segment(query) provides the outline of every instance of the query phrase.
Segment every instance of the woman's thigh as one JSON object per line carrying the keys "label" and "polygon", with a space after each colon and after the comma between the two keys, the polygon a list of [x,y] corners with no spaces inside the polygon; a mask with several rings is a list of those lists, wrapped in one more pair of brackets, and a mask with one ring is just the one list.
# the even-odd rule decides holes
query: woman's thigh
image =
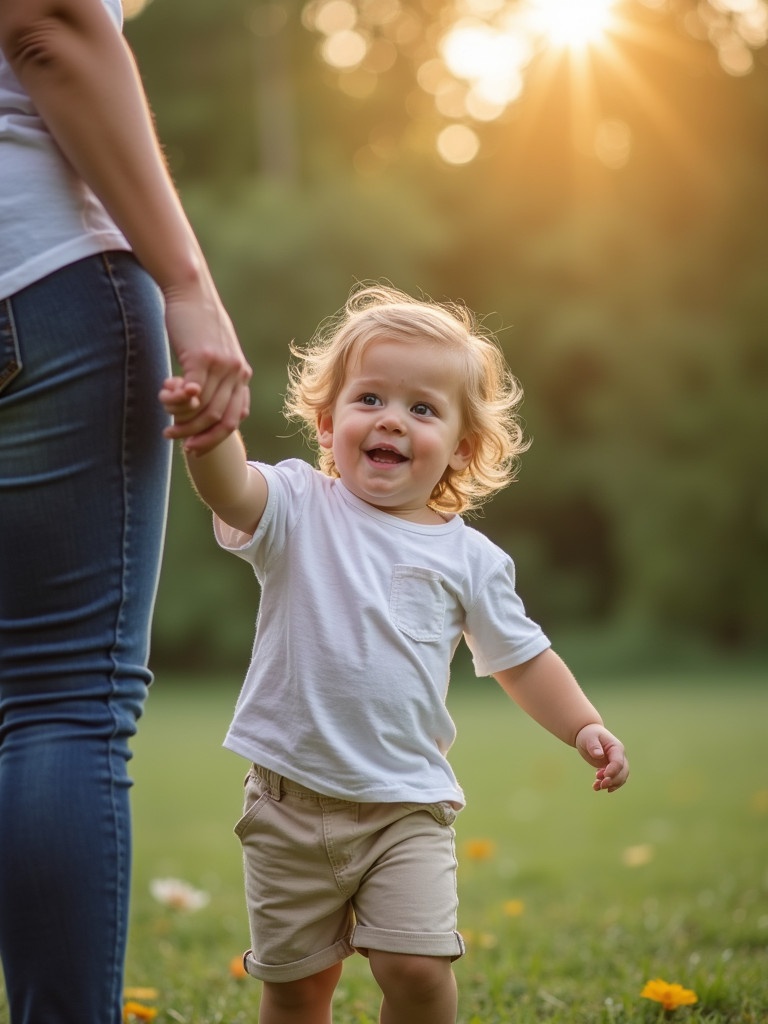
{"label": "woman's thigh", "polygon": [[22,688],[77,687],[83,696],[102,694],[126,676],[148,682],[146,667],[150,617],[156,588],[167,501],[169,445],[161,436],[165,419],[156,394],[168,367],[161,300],[155,286],[129,253],[110,253],[77,262],[0,303],[0,360],[18,367],[0,392],[0,685],[8,698]]}
{"label": "woman's thigh", "polygon": [[[148,639],[164,530],[170,446],[161,434],[165,419],[156,396],[168,366],[162,304],[156,287],[130,254],[115,253],[80,261],[0,303],[0,829],[9,841],[0,844],[0,946],[12,1019],[27,1023],[119,1022],[130,878],[129,747],[149,684]],[[56,949],[52,958],[39,951]]]}

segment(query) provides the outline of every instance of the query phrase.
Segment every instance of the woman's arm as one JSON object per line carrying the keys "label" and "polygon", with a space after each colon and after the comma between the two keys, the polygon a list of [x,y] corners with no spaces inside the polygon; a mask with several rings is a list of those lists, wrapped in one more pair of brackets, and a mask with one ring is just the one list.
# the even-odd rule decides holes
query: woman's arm
{"label": "woman's arm", "polygon": [[68,161],[101,201],[134,250],[136,256],[162,289],[166,302],[166,321],[171,343],[186,379],[201,384],[200,406],[195,418],[178,427],[176,436],[193,437],[192,448],[201,452],[236,427],[248,411],[248,382],[250,371],[197,241],[184,212],[159,147],[141,82],[129,48],[100,0],[4,0],[0,6],[0,47]]}

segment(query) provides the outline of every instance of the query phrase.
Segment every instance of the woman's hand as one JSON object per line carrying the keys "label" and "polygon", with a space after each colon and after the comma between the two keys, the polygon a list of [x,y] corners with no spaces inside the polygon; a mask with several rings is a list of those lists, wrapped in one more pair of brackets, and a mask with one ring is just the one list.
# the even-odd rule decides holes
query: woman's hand
{"label": "woman's hand", "polygon": [[185,452],[202,454],[212,449],[226,436],[236,430],[249,411],[250,403],[249,382],[252,372],[242,352],[231,322],[211,282],[204,288],[166,290],[166,324],[172,349],[180,367],[187,402],[174,413],[174,424],[164,432],[170,439],[184,439]]}

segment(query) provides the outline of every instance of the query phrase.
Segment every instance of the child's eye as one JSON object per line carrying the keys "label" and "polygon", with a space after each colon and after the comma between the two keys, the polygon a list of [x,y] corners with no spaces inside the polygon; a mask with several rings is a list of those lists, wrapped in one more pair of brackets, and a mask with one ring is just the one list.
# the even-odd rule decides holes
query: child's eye
{"label": "child's eye", "polygon": [[370,406],[376,406],[380,401],[376,395],[369,393],[367,393],[360,396],[359,400],[363,405]]}
{"label": "child's eye", "polygon": [[416,415],[423,416],[429,416],[434,415],[434,410],[428,404],[420,402],[415,404],[412,408],[412,410]]}

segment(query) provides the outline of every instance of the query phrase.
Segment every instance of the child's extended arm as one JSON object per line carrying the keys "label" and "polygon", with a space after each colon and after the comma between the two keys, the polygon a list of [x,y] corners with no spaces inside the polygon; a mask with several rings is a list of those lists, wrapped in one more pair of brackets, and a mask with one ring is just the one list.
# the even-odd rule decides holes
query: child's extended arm
{"label": "child's extended arm", "polygon": [[[244,443],[239,432],[235,430],[207,452],[198,454],[185,442],[184,449],[188,471],[196,491],[205,503],[223,522],[244,533],[252,535],[255,531],[265,508],[268,492],[266,480],[256,468],[248,464]],[[195,414],[199,404],[200,386],[172,376],[165,381],[159,396],[167,412],[174,417],[174,424],[182,424]]]}
{"label": "child's extended arm", "polygon": [[601,717],[579,686],[573,675],[556,653],[549,649],[521,665],[497,673],[495,677],[507,694],[528,714],[541,725],[566,743],[575,747],[582,757],[597,770],[593,789],[615,791],[627,781],[629,766],[622,743],[604,727]]}

